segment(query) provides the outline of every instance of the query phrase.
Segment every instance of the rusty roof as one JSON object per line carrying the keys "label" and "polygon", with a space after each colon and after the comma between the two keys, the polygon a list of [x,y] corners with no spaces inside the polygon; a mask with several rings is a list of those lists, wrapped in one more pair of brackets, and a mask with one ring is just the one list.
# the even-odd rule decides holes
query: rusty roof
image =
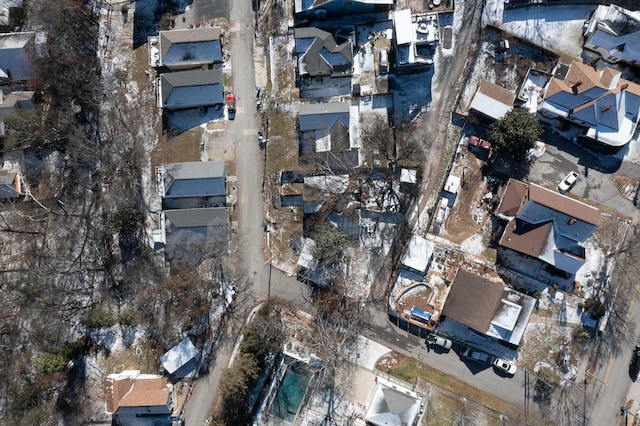
{"label": "rusty roof", "polygon": [[504,284],[501,282],[493,281],[461,269],[460,268],[452,284],[442,312],[443,315],[482,333],[486,333],[495,314],[501,303],[502,296],[504,291]]}

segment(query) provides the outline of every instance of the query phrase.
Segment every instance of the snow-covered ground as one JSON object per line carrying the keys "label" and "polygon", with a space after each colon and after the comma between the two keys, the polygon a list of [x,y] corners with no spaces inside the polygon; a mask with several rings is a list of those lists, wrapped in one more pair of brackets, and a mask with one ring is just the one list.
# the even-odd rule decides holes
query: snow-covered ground
{"label": "snow-covered ground", "polygon": [[483,16],[483,25],[493,25],[507,32],[558,54],[562,56],[579,59],[581,55],[583,46],[582,39],[583,25],[595,9],[595,6],[572,5],[568,6],[557,6],[522,8],[504,10],[504,2],[500,0],[487,0]]}

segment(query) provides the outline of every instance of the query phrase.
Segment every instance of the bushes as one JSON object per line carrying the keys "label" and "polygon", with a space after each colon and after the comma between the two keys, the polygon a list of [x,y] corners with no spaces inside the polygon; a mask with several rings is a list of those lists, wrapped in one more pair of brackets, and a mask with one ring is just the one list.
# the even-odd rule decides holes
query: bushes
{"label": "bushes", "polygon": [[592,319],[597,320],[603,316],[606,311],[606,307],[599,299],[590,298],[585,301],[584,306],[585,311],[590,313]]}
{"label": "bushes", "polygon": [[108,327],[112,326],[116,324],[116,320],[112,314],[104,309],[98,306],[93,309],[90,314],[85,324],[89,328],[101,328]]}
{"label": "bushes", "polygon": [[84,349],[81,344],[77,342],[63,344],[65,345],[52,351],[45,353],[37,359],[35,363],[36,371],[41,374],[51,374],[63,371],[67,367],[68,362],[83,353]]}
{"label": "bushes", "polygon": [[573,337],[574,341],[578,344],[586,344],[589,340],[591,336],[590,330],[584,327],[579,327],[573,330]]}

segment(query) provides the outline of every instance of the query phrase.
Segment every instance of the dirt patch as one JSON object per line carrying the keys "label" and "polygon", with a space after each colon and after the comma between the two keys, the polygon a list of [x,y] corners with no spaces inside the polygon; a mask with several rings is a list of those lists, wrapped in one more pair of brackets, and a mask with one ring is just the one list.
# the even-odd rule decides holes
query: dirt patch
{"label": "dirt patch", "polygon": [[640,189],[640,181],[624,176],[617,175],[613,177],[613,179],[619,192],[626,198],[631,201],[637,202]]}
{"label": "dirt patch", "polygon": [[485,192],[486,185],[481,170],[483,162],[477,158],[473,153],[467,152],[464,147],[461,151],[463,157],[460,161],[456,163],[452,169],[451,174],[461,178],[461,185],[458,191],[454,208],[450,212],[445,221],[444,226],[440,233],[445,236],[452,242],[456,244],[461,244],[467,239],[481,230],[481,226],[486,217],[487,211],[483,206],[480,201]]}
{"label": "dirt patch", "polygon": [[269,126],[267,136],[269,140],[267,150],[267,173],[272,174],[282,171],[296,170],[298,167],[298,141],[296,129],[297,127],[297,118],[295,114],[275,108],[268,108],[267,113]]}

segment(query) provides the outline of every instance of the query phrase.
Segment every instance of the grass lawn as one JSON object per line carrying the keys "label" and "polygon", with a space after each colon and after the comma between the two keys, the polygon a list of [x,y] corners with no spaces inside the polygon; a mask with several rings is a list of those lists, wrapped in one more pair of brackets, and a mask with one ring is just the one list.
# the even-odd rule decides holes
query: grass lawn
{"label": "grass lawn", "polygon": [[162,135],[157,147],[151,154],[151,159],[152,165],[154,172],[156,166],[167,163],[187,162],[200,161],[200,147],[199,142],[203,131],[201,127],[196,127],[186,131],[175,137],[168,139]]}

